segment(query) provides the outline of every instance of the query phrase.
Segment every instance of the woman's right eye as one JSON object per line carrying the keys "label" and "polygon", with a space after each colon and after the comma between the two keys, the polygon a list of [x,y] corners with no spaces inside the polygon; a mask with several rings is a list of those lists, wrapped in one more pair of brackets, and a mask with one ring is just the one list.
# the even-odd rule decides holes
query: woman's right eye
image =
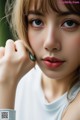
{"label": "woman's right eye", "polygon": [[28,23],[32,26],[36,28],[40,28],[43,27],[43,22],[39,19],[31,19],[33,20],[29,20]]}

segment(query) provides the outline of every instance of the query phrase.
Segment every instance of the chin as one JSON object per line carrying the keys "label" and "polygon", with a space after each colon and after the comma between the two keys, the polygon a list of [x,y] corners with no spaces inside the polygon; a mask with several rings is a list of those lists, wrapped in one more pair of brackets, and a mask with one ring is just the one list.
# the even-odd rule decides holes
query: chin
{"label": "chin", "polygon": [[66,74],[65,77],[63,72],[63,74],[61,73],[56,72],[52,71],[48,71],[42,70],[44,75],[51,79],[61,80],[61,79],[65,78]]}

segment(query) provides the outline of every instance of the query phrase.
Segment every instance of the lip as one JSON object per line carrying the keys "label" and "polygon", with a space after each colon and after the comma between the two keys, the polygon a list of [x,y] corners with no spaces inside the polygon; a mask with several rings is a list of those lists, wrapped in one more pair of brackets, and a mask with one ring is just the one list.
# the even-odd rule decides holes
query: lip
{"label": "lip", "polygon": [[45,67],[53,69],[60,67],[65,61],[55,57],[47,57],[43,59],[43,63],[47,66]]}
{"label": "lip", "polygon": [[60,62],[64,61],[60,59],[55,57],[47,57],[43,59],[45,61],[56,62]]}

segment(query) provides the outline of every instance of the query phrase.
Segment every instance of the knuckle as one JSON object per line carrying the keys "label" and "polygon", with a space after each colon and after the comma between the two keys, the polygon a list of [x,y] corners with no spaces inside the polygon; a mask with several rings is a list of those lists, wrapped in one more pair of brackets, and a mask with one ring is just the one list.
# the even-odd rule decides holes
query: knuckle
{"label": "knuckle", "polygon": [[21,42],[21,40],[17,40],[16,39],[15,44],[20,44]]}
{"label": "knuckle", "polygon": [[22,40],[17,40],[16,42],[15,40],[15,45],[25,46],[24,45],[24,44]]}
{"label": "knuckle", "polygon": [[11,39],[9,39],[6,41],[6,45],[8,43],[13,43],[15,42]]}

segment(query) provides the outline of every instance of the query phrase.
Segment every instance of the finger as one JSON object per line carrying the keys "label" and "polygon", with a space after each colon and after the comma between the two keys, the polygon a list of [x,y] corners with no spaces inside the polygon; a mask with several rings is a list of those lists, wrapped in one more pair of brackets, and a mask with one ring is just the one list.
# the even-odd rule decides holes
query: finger
{"label": "finger", "polygon": [[14,51],[15,53],[15,45],[13,40],[7,40],[5,48],[5,55],[11,55]]}
{"label": "finger", "polygon": [[18,40],[14,43],[16,47],[16,49],[20,54],[26,54],[27,52],[26,48],[22,41],[21,40]]}
{"label": "finger", "polygon": [[0,58],[2,58],[4,56],[5,52],[5,48],[4,47],[0,47]]}
{"label": "finger", "polygon": [[15,43],[16,47],[16,49],[19,53],[20,56],[24,56],[24,58],[26,58],[32,62],[35,62],[36,60],[36,56],[33,54],[27,49],[26,48],[24,44],[21,40],[17,40]]}
{"label": "finger", "polygon": [[27,51],[28,51],[34,55],[34,53],[29,44],[26,40],[26,42],[22,40],[21,41],[24,45]]}

